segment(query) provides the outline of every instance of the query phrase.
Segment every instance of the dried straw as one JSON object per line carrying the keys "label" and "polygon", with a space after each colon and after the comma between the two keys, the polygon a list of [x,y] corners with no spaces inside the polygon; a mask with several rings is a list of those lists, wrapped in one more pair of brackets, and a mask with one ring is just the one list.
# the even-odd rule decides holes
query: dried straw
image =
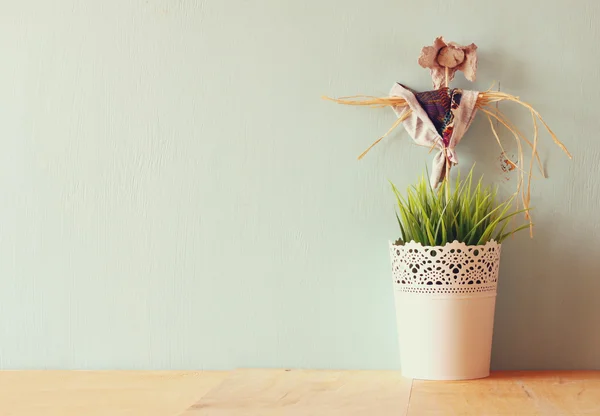
{"label": "dried straw", "polygon": [[[524,209],[529,209],[531,194],[531,184],[534,159],[536,160],[542,177],[545,177],[543,167],[537,150],[539,133],[538,121],[545,127],[555,144],[572,160],[572,156],[564,145],[557,137],[540,115],[530,104],[522,101],[517,97],[503,92],[487,90],[479,93],[476,104],[476,108],[487,116],[491,129],[496,140],[507,160],[518,168],[519,172],[516,195],[520,193]],[[348,97],[342,97],[337,99],[326,97],[322,98],[344,105],[363,106],[375,108],[394,107],[397,111],[405,107],[405,110],[388,131],[364,151],[358,158],[360,160],[376,145],[396,129],[401,123],[407,119],[412,112],[403,98],[399,97],[378,97],[359,95]],[[502,112],[491,104],[507,101],[519,104],[529,110],[531,114],[534,128],[533,141],[528,139],[514,126]],[[494,119],[504,126],[514,137],[518,148],[518,164],[509,159],[502,145],[492,119]],[[522,140],[532,149],[529,171],[525,172],[521,166],[524,162]],[[530,234],[533,235],[531,217],[527,210],[524,217],[530,222]],[[527,187],[524,189],[524,177],[527,173]]]}
{"label": "dried straw", "polygon": [[407,105],[405,99],[398,97],[377,97],[361,95],[356,96],[342,97],[336,99],[328,97],[322,97],[323,99],[335,102],[339,104],[349,105],[356,106],[367,106],[375,108],[381,108],[390,106],[393,107],[403,107]]}
{"label": "dried straw", "polygon": [[372,144],[362,153],[358,156],[358,160],[360,160],[376,145],[384,138],[387,136],[397,127],[404,121],[408,118],[412,111],[408,108],[394,123],[390,129],[382,136],[379,138]]}

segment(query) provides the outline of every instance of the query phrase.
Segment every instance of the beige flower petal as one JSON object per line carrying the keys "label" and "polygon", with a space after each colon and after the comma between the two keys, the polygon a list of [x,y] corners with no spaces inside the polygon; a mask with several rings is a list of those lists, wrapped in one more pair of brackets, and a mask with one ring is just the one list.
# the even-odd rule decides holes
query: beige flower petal
{"label": "beige flower petal", "polygon": [[418,64],[424,68],[428,68],[432,69],[437,66],[439,66],[436,59],[440,49],[446,46],[446,43],[441,36],[434,40],[433,46],[423,47],[420,55],[418,60]]}
{"label": "beige flower petal", "polygon": [[459,65],[456,69],[463,71],[465,76],[469,81],[474,82],[476,79],[476,74],[478,62],[476,50],[477,50],[477,46],[473,43],[466,47],[462,47],[465,54],[465,58],[462,64]]}
{"label": "beige flower petal", "polygon": [[[453,42],[446,42],[442,36],[435,38],[433,46],[423,47],[418,60],[419,65],[430,70],[434,88],[437,89],[446,84],[446,67],[448,70],[448,83],[453,80],[457,70],[463,71],[467,79],[471,81],[475,80],[477,65],[476,45],[462,46]],[[449,51],[451,56],[441,59],[446,66],[441,65],[438,61],[438,57],[441,49],[446,47],[453,51]],[[461,53],[455,53],[459,49],[464,55],[464,59],[460,59]]]}

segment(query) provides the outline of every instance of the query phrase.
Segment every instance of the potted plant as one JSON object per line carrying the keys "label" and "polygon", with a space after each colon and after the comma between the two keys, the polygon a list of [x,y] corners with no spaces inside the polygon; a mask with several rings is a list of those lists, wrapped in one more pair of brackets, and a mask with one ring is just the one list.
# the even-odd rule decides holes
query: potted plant
{"label": "potted plant", "polygon": [[[403,374],[412,378],[445,380],[482,378],[489,374],[494,314],[501,245],[506,238],[523,229],[529,228],[534,236],[529,209],[533,168],[536,161],[542,178],[546,175],[538,152],[539,124],[545,128],[556,145],[571,159],[570,153],[537,111],[531,105],[508,93],[490,90],[480,91],[451,88],[450,84],[457,71],[462,71],[468,80],[475,82],[478,58],[476,44],[463,46],[439,36],[432,45],[423,47],[417,63],[430,70],[434,89],[418,92],[398,82],[394,84],[388,96],[357,95],[335,99],[324,97],[340,104],[376,108],[392,108],[397,117],[393,125],[357,158],[362,159],[370,150],[401,125],[417,145],[436,151],[428,183],[424,178],[403,195],[392,185],[398,204],[397,216],[401,235],[399,240],[390,244],[393,268],[396,308]],[[509,171],[516,175],[516,192],[509,200],[499,201],[495,189],[483,186],[481,180],[473,183],[473,169],[466,178],[449,185],[451,169],[459,163],[457,148],[477,115],[487,118],[491,131],[491,142],[496,142]],[[528,140],[497,106],[502,102],[518,104],[532,115],[533,137]],[[515,139],[517,157],[512,160],[508,157],[498,130],[501,125]],[[526,226],[511,226],[511,221],[518,212],[525,212]],[[512,211],[512,203],[516,197],[524,209]],[[531,148],[528,170],[523,148]]]}
{"label": "potted plant", "polygon": [[514,196],[504,201],[498,201],[496,188],[484,187],[481,179],[474,185],[472,168],[464,180],[459,176],[452,187],[447,177],[436,190],[423,178],[404,195],[392,184],[398,207],[397,218],[401,236],[397,241],[390,243],[398,332],[401,356],[401,367],[404,375],[411,378],[437,380],[452,380],[481,378],[489,376],[496,292],[502,241],[520,230],[528,228],[529,224],[510,227],[511,218],[524,210],[511,210]]}

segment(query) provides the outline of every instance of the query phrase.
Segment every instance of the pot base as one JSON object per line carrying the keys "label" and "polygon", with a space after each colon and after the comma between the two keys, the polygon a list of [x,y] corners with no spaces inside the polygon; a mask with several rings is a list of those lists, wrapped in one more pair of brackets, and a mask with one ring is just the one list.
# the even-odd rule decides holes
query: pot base
{"label": "pot base", "polygon": [[415,293],[396,292],[397,323],[400,346],[402,374],[407,377],[428,380],[462,380],[484,378],[489,375],[495,304],[496,297],[494,295],[471,297],[457,297],[443,298]]}

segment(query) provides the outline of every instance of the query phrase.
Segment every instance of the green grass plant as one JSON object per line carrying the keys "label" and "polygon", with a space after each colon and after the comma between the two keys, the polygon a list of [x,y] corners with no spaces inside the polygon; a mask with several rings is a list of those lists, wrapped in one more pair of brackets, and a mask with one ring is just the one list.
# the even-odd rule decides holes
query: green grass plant
{"label": "green grass plant", "polygon": [[433,189],[425,177],[421,177],[418,183],[408,188],[406,194],[402,195],[394,184],[390,182],[397,201],[398,209],[396,215],[401,235],[396,244],[413,241],[429,246],[442,246],[449,242],[458,241],[470,245],[481,245],[491,240],[501,243],[516,232],[529,228],[530,223],[506,230],[514,216],[527,210],[511,210],[515,195],[502,202],[498,202],[497,187],[486,186],[482,185],[482,177],[474,184],[472,167],[470,172],[464,179],[460,179],[460,173],[452,186],[445,179],[437,189]]}

